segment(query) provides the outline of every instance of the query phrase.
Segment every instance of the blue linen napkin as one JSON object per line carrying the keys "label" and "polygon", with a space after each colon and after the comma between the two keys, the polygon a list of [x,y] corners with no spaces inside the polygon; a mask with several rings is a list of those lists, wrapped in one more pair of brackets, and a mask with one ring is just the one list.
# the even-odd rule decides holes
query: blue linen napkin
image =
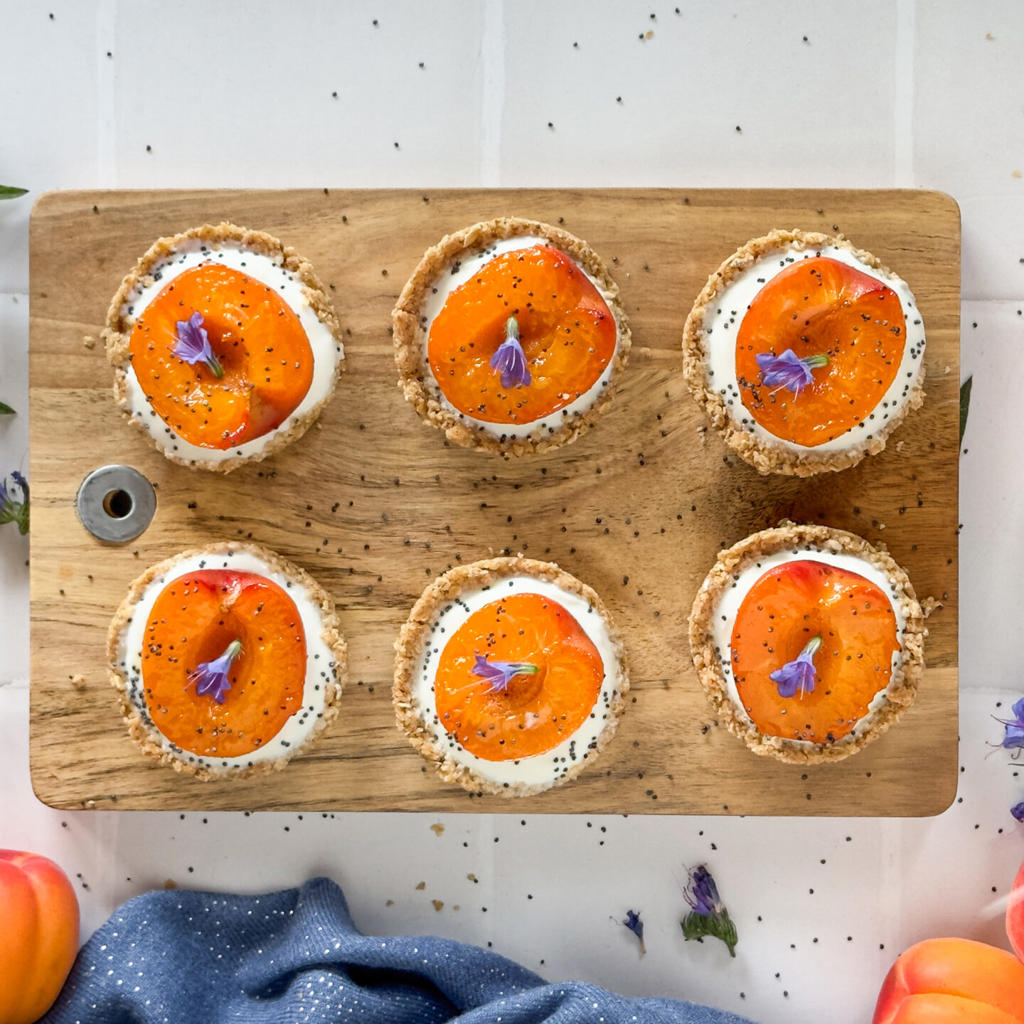
{"label": "blue linen napkin", "polygon": [[684,1002],[649,998],[628,999],[581,982],[547,984],[536,974],[491,951],[436,937],[370,937],[356,931],[340,887],[321,877],[298,888],[253,897],[179,890],[149,892],[126,903],[93,935],[80,952],[59,999],[40,1024],[287,1024],[358,1021],[368,1024],[497,1024],[592,1024],[751,1024],[736,1015]]}

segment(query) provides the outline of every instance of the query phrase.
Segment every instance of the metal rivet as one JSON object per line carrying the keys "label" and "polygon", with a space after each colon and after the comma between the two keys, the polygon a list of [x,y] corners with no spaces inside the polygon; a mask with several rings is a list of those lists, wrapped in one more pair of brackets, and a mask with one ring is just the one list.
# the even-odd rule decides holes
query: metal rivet
{"label": "metal rivet", "polygon": [[149,480],[133,468],[121,465],[108,465],[95,470],[84,479],[78,491],[76,503],[79,517],[86,530],[100,540],[115,543],[124,543],[140,536],[151,523],[156,507],[155,490]]}

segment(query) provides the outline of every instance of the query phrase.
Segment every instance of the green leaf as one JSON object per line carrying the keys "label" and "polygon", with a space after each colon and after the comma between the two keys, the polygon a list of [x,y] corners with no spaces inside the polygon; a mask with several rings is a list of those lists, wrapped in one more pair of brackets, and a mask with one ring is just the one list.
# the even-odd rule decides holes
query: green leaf
{"label": "green leaf", "polygon": [[960,389],[959,430],[959,439],[962,444],[969,412],[973,376],[963,382]]}
{"label": "green leaf", "polygon": [[0,415],[15,415],[16,411],[5,403],[0,400]]}
{"label": "green leaf", "polygon": [[0,185],[0,200],[16,198],[25,194],[29,190],[21,188],[9,186],[4,186]]}

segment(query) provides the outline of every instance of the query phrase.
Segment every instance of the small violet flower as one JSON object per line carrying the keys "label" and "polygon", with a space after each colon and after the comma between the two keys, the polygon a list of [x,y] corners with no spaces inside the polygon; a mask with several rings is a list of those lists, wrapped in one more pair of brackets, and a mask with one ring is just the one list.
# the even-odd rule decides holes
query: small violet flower
{"label": "small violet flower", "polygon": [[1000,745],[1004,748],[1024,748],[1024,696],[1012,706],[1014,720],[995,719],[1005,726],[1005,735]]}
{"label": "small violet flower", "polygon": [[12,471],[9,483],[0,477],[0,524],[11,522],[15,523],[18,527],[20,534],[25,535],[29,529],[29,484],[19,471]]}
{"label": "small violet flower", "polygon": [[827,365],[829,361],[828,356],[821,354],[801,358],[791,349],[787,349],[779,357],[770,353],[758,354],[756,360],[765,386],[778,389],[789,388],[795,395],[799,395],[800,391],[813,383],[813,369]]}
{"label": "small violet flower", "polygon": [[720,897],[715,881],[705,865],[701,865],[689,871],[689,882],[682,895],[692,909],[681,922],[684,939],[702,941],[704,937],[718,938],[728,947],[731,956],[735,957],[735,947],[738,942],[737,931]]}
{"label": "small violet flower", "polygon": [[817,678],[817,672],[812,659],[822,643],[821,635],[810,640],[795,660],[787,663],[780,669],[771,673],[769,678],[777,684],[779,696],[786,698],[795,696],[799,692],[801,696],[814,691]]}
{"label": "small violet flower", "polygon": [[538,666],[530,663],[516,662],[488,661],[487,656],[478,654],[472,670],[473,674],[486,680],[489,685],[489,693],[506,693],[510,680],[515,676],[521,674],[536,674],[539,670]]}
{"label": "small violet flower", "polygon": [[1010,811],[1011,815],[1020,823],[1024,824],[1024,801],[1021,802],[1012,807]]}
{"label": "small violet flower", "polygon": [[223,377],[223,369],[210,345],[206,329],[202,327],[204,317],[196,310],[187,321],[176,321],[176,343],[173,350],[175,356],[190,364],[204,362],[215,378]]}
{"label": "small violet flower", "polygon": [[526,364],[526,356],[519,339],[519,329],[516,317],[509,317],[506,322],[506,339],[495,352],[490,361],[490,366],[501,374],[501,384],[504,389],[530,385],[532,378]]}
{"label": "small violet flower", "polygon": [[228,675],[232,663],[242,649],[241,641],[237,639],[231,642],[220,657],[208,662],[201,663],[188,674],[188,683],[196,686],[196,694],[200,696],[210,695],[219,704],[223,704],[225,699],[224,693],[232,687]]}
{"label": "small violet flower", "polygon": [[644,925],[640,917],[640,912],[631,909],[626,911],[626,917],[621,923],[637,936],[639,943],[641,956],[646,955],[646,949],[644,939]]}

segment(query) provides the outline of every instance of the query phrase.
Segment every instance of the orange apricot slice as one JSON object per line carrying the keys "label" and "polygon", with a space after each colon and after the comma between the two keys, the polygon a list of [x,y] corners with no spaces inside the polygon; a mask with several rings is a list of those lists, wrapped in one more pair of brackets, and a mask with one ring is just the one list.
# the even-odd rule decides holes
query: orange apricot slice
{"label": "orange apricot slice", "polygon": [[[533,593],[515,593],[490,603],[470,615],[449,640],[440,657],[434,683],[437,714],[442,726],[469,752],[487,761],[506,761],[546,753],[571,736],[590,715],[600,693],[604,675],[603,661],[596,647],[571,613],[555,600]],[[515,673],[503,690],[473,671],[479,655],[491,663],[527,663],[537,670]]]}
{"label": "orange apricot slice", "polygon": [[[276,582],[256,574],[223,570],[195,570],[168,582],[155,600],[147,621],[142,658],[142,681],[149,713],[158,731],[183,749],[202,756],[237,757],[252,752],[272,739],[303,705],[306,665],[306,639],[300,615],[291,597]],[[219,658],[234,641],[241,641],[241,650],[228,669],[229,686],[221,705],[210,695],[199,695],[189,676],[202,664]]]}
{"label": "orange apricot slice", "polygon": [[[201,448],[229,449],[267,434],[281,424],[301,403],[313,379],[313,356],[309,340],[296,312],[273,288],[234,268],[210,262],[186,270],[169,281],[137,318],[128,341],[132,366],[145,395],[158,416],[182,439]],[[202,326],[224,374],[217,378],[204,362],[189,363],[175,355],[178,322],[188,321],[194,312],[202,313]]]}
{"label": "orange apricot slice", "polygon": [[[542,419],[570,404],[595,386],[615,352],[617,333],[615,319],[597,288],[569,256],[549,246],[538,245],[497,255],[451,292],[429,329],[428,358],[431,371],[443,395],[460,412],[482,422],[523,424]],[[515,317],[531,380],[528,385],[503,388],[499,374],[489,362],[505,339],[508,318]]]}
{"label": "orange apricot slice", "polygon": [[[828,743],[844,738],[867,713],[873,697],[890,683],[893,654],[900,649],[895,615],[890,600],[879,587],[855,572],[810,559],[785,562],[766,571],[752,586],[739,606],[731,637],[732,671],[741,702],[761,734],[817,743]],[[793,697],[781,697],[779,685],[769,676],[794,661],[816,636],[822,640],[812,659],[817,676],[813,691],[798,690]]]}
{"label": "orange apricot slice", "polygon": [[[735,364],[741,399],[752,416],[766,431],[787,441],[811,448],[833,440],[869,418],[897,376],[904,350],[907,327],[898,295],[882,281],[847,264],[827,257],[799,259],[769,280],[758,292],[741,321],[736,341]],[[757,355],[781,355],[791,349],[800,359],[827,356],[827,364],[813,369],[813,382],[795,393],[791,388],[765,385]]]}

